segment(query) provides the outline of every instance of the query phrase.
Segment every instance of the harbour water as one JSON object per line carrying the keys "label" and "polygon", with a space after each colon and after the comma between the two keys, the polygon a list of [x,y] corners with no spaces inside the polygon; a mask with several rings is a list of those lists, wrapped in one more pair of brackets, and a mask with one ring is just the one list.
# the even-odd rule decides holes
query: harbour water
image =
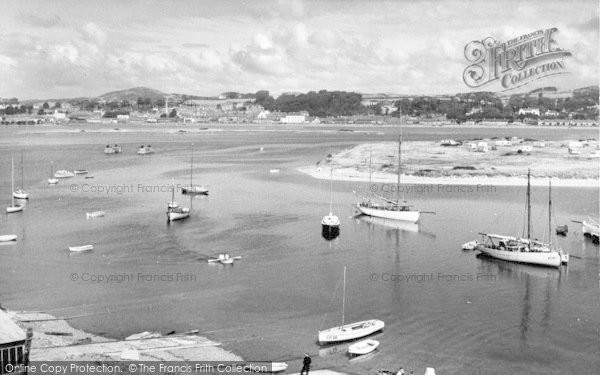
{"label": "harbour water", "polygon": [[[320,220],[329,210],[329,181],[312,179],[295,168],[315,164],[333,148],[334,152],[361,142],[394,141],[397,131],[392,128],[346,132],[300,128],[293,131],[266,127],[256,133],[240,127],[180,133],[175,125],[157,131],[145,126],[144,131],[79,130],[82,126],[58,128],[10,128],[0,129],[0,194],[7,205],[10,199],[10,157],[25,154],[25,186],[32,195],[23,213],[1,215],[0,234],[15,233],[20,237],[15,244],[0,246],[0,304],[14,310],[42,310],[61,317],[77,316],[70,324],[87,331],[119,339],[140,331],[178,332],[195,329],[249,360],[289,361],[294,366],[305,352],[313,355],[314,368],[331,368],[358,374],[384,369],[435,367],[438,374],[557,373],[593,373],[600,365],[597,355],[600,330],[599,247],[583,237],[579,225],[570,221],[598,217],[598,188],[552,188],[555,224],[569,224],[569,236],[556,239],[572,256],[569,266],[557,270],[493,261],[459,249],[462,243],[476,238],[479,231],[520,235],[524,228],[525,187],[483,186],[478,190],[445,186],[429,186],[413,190],[405,197],[421,211],[435,211],[436,215],[423,215],[419,225],[393,225],[354,218],[354,190],[366,189],[364,183],[334,182],[334,211],[341,219],[340,237],[330,242],[321,237]],[[342,347],[318,347],[316,331],[341,324],[341,278],[344,265],[347,269],[346,322],[375,318],[386,322],[378,353],[366,361],[349,362]],[[509,136],[555,139],[598,137],[595,129],[451,129],[405,128],[404,140],[438,140],[452,134],[454,138]],[[195,143],[194,182],[209,185],[210,195],[192,199],[176,192],[177,202],[193,206],[191,219],[167,225],[165,212],[172,179],[181,186],[189,182],[190,143]],[[535,187],[532,193],[534,236],[547,237],[547,188]],[[55,169],[88,169],[94,178],[75,177],[51,186],[47,184],[51,160]],[[208,257],[224,252],[243,257],[232,266],[207,264]],[[66,247],[93,243],[93,252],[71,255]],[[123,154],[103,155],[106,143],[123,145]],[[146,156],[135,155],[136,148],[149,142],[156,152]],[[107,211],[104,218],[86,219],[86,211]]]}

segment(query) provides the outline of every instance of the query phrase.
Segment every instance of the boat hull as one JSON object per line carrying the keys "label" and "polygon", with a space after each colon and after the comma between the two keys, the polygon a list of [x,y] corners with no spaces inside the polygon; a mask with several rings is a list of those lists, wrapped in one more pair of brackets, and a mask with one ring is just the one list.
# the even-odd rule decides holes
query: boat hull
{"label": "boat hull", "polygon": [[385,325],[383,321],[377,319],[373,319],[344,325],[340,327],[336,327],[323,331],[319,331],[318,338],[319,344],[322,345],[352,340],[367,336],[382,330]]}
{"label": "boat hull", "polygon": [[355,344],[349,346],[348,351],[351,355],[364,355],[373,352],[379,346],[379,342],[376,340],[368,339],[359,342]]}
{"label": "boat hull", "polygon": [[189,209],[183,209],[179,210],[168,210],[167,214],[167,218],[169,222],[174,221],[181,220],[185,219],[189,217]]}
{"label": "boat hull", "polygon": [[17,235],[0,235],[0,242],[4,242],[15,241],[17,240]]}
{"label": "boat hull", "polygon": [[508,261],[550,267],[559,267],[564,259],[559,252],[553,251],[544,252],[512,251],[494,249],[481,245],[476,248],[483,253],[493,258]]}
{"label": "boat hull", "polygon": [[358,204],[357,203],[356,208],[363,214],[369,216],[387,219],[393,220],[404,221],[415,223],[419,220],[420,212],[411,210],[404,211],[400,211],[381,209],[370,207],[368,207]]}
{"label": "boat hull", "polygon": [[82,246],[79,246],[69,247],[69,250],[72,252],[81,252],[93,250],[93,245],[86,245]]}
{"label": "boat hull", "polygon": [[10,206],[6,208],[6,212],[8,213],[12,213],[22,211],[24,207],[24,205],[16,205],[14,206]]}
{"label": "boat hull", "polygon": [[191,187],[182,187],[182,194],[193,195],[208,195],[209,192],[207,188],[200,186],[195,186]]}
{"label": "boat hull", "polygon": [[13,192],[13,197],[17,199],[28,199],[29,195],[28,193],[21,191],[17,191]]}
{"label": "boat hull", "polygon": [[57,171],[54,175],[54,177],[58,179],[63,178],[69,178],[74,177],[74,174],[72,172],[66,171]]}

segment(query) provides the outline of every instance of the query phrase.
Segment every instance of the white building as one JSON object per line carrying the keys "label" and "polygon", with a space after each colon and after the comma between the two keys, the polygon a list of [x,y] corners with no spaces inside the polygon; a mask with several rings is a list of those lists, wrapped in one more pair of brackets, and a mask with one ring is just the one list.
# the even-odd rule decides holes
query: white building
{"label": "white building", "polygon": [[540,116],[540,112],[539,108],[521,108],[520,107],[518,115],[531,115]]}
{"label": "white building", "polygon": [[299,112],[297,113],[289,113],[284,116],[280,118],[280,122],[283,123],[294,123],[296,124],[301,123],[305,123],[308,116],[308,113],[304,112]]}
{"label": "white building", "polygon": [[66,113],[60,112],[57,110],[55,110],[54,115],[53,115],[55,120],[66,120]]}

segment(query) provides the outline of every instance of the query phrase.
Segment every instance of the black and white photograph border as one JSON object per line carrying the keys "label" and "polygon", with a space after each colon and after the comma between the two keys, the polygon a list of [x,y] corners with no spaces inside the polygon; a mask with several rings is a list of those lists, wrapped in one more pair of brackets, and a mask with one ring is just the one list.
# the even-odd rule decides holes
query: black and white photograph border
{"label": "black and white photograph border", "polygon": [[3,206],[0,216],[0,374],[224,374],[257,373],[330,375],[597,374],[600,325],[600,258],[599,5],[597,1],[268,0],[4,1],[0,5],[0,196]]}

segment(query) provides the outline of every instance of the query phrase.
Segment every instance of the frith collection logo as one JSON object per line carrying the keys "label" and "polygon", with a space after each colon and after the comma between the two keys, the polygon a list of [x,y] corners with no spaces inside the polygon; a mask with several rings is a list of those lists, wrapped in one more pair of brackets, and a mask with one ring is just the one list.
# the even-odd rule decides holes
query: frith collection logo
{"label": "frith collection logo", "polygon": [[542,78],[566,73],[565,58],[571,56],[571,53],[558,47],[557,43],[554,37],[558,31],[557,27],[544,30],[540,30],[515,38],[503,43],[496,41],[492,36],[479,41],[473,41],[466,45],[464,55],[471,65],[466,68],[463,74],[463,80],[470,87],[475,88],[496,82],[500,84],[502,91],[512,90]]}

